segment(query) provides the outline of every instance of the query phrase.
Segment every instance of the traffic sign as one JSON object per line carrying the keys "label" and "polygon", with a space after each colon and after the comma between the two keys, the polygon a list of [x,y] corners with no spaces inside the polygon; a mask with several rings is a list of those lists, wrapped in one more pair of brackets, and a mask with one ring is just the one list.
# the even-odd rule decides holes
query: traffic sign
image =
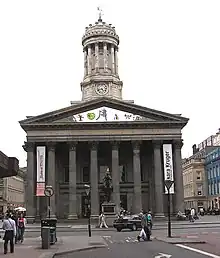
{"label": "traffic sign", "polygon": [[52,187],[53,186],[46,186],[45,190],[44,191],[45,196],[50,197],[54,195],[54,191]]}

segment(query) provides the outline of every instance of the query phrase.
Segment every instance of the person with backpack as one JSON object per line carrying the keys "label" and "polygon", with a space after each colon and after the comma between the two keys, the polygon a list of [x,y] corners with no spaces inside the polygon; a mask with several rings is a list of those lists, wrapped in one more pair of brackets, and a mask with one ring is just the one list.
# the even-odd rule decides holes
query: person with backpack
{"label": "person with backpack", "polygon": [[144,212],[144,214],[142,216],[141,221],[142,229],[140,233],[137,237],[137,239],[139,242],[141,238],[142,239],[145,241],[150,241],[151,230],[152,226],[152,218],[151,213],[147,212],[149,213]]}
{"label": "person with backpack", "polygon": [[23,243],[24,235],[24,233],[26,225],[26,220],[23,215],[22,213],[21,213],[17,221],[18,235],[18,242],[19,240],[22,244]]}

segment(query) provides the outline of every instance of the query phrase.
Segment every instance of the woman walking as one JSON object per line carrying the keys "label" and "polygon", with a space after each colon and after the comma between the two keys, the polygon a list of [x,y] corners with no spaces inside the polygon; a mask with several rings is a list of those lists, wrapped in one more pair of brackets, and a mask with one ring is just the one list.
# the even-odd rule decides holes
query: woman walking
{"label": "woman walking", "polygon": [[23,243],[24,235],[24,233],[26,225],[26,219],[24,218],[22,212],[19,217],[17,222],[18,234],[18,242],[19,240],[22,244]]}

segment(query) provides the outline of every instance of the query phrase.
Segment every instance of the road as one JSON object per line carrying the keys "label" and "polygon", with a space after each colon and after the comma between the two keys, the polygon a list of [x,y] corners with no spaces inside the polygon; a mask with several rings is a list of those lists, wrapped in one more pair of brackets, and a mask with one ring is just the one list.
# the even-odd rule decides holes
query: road
{"label": "road", "polygon": [[[180,252],[182,256],[182,252],[190,252],[174,245],[166,244],[162,242],[158,242],[157,240],[153,239],[153,241],[149,243],[144,242],[139,244],[137,241],[137,236],[139,231],[126,231],[119,232],[107,229],[103,231],[92,231],[92,235],[98,235],[103,237],[109,246],[113,252],[116,252],[113,249],[119,250],[122,247],[126,249],[129,254],[129,245],[133,246],[134,249],[140,248],[141,251],[146,246],[149,251],[149,257],[155,257],[150,255],[155,255],[155,252],[160,252],[169,254],[170,249],[171,250],[170,254],[176,255],[174,257],[183,257],[181,256],[176,256],[177,251],[181,251]],[[209,253],[216,254],[220,258],[220,228],[212,228],[201,228],[173,229],[172,234],[183,238],[194,239],[199,239],[203,240],[207,242],[206,244],[191,244],[185,245],[191,248],[195,248]],[[74,235],[76,236],[81,235],[88,236],[88,231],[75,232],[71,231],[61,232],[57,231],[57,236],[70,236]],[[153,238],[157,236],[167,236],[167,230],[153,230],[152,234]],[[24,233],[26,238],[27,238],[40,236],[40,232],[33,232],[29,231]],[[194,254],[190,256],[190,258],[197,257],[209,257],[205,255],[201,256]],[[90,255],[96,255],[96,251],[92,251]],[[90,256],[87,258],[92,258],[97,256]],[[107,252],[103,250],[98,251],[99,252]],[[118,254],[116,257],[122,258]],[[109,253],[104,257],[107,258]]]}
{"label": "road", "polygon": [[115,257],[126,258],[142,257],[151,258],[184,258],[188,257],[193,258],[207,258],[207,256],[194,252],[172,245],[154,240],[150,242],[125,243],[122,248],[122,244],[112,244],[110,243],[108,248],[89,250],[91,251],[84,251],[72,254],[73,255],[65,255],[65,257],[83,258],[87,257],[88,258],[104,258],[102,257],[109,258]]}

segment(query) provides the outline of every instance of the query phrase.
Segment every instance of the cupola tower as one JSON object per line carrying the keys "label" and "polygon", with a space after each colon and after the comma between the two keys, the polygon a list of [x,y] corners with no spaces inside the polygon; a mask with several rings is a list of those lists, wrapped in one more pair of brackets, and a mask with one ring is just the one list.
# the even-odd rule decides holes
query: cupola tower
{"label": "cupola tower", "polygon": [[90,24],[86,29],[82,39],[83,50],[84,54],[84,78],[81,84],[82,97],[82,101],[86,101],[102,97],[107,97],[122,100],[122,90],[123,84],[119,77],[118,70],[118,53],[119,37],[116,32],[115,28],[110,24],[105,23],[102,19],[101,12],[100,12],[98,21],[94,25]]}

